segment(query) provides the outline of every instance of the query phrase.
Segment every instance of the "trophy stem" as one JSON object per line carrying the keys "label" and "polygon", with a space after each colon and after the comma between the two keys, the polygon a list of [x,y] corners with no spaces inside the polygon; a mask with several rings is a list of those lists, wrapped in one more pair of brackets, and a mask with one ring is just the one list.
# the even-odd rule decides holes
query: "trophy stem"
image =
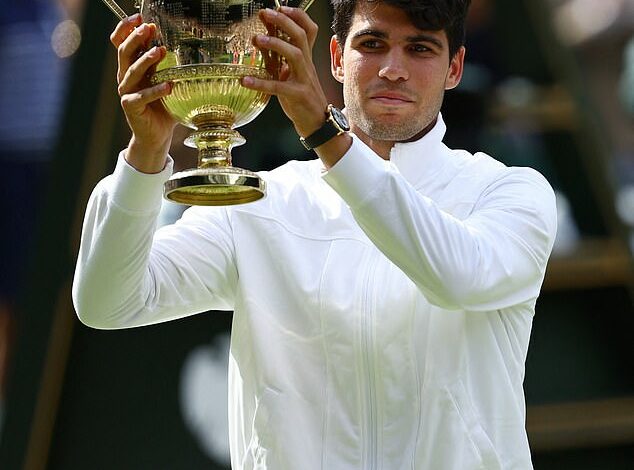
{"label": "trophy stem", "polygon": [[219,126],[215,127],[210,126],[196,131],[185,141],[186,145],[198,148],[198,168],[230,167],[232,165],[231,150],[235,147],[245,143],[245,139],[236,131],[228,127]]}
{"label": "trophy stem", "polygon": [[196,123],[198,128],[184,141],[187,146],[198,148],[198,168],[183,171],[172,176],[165,186],[165,195],[168,199],[179,203],[192,205],[228,205],[248,203],[262,198],[265,193],[265,183],[258,175],[252,172],[232,166],[231,155],[232,148],[245,143],[245,138],[231,127],[232,122],[228,120],[200,121]]}

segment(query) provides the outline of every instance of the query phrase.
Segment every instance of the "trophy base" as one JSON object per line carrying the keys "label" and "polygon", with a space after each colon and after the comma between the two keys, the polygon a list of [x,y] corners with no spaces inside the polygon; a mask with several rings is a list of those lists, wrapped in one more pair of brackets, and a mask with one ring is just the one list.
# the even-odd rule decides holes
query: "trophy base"
{"label": "trophy base", "polygon": [[221,206],[242,204],[255,201],[265,196],[266,190],[265,182],[256,174],[247,170],[233,167],[214,167],[210,168],[195,168],[176,173],[164,185],[164,197],[170,201],[182,204],[204,206]]}

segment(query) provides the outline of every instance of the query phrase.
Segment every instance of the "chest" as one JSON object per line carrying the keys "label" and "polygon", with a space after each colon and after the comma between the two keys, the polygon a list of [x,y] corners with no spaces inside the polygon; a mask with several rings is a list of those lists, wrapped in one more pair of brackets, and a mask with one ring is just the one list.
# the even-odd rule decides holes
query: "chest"
{"label": "chest", "polygon": [[[301,186],[284,195],[273,194],[264,204],[235,212],[232,219],[236,258],[243,298],[257,313],[271,309],[270,315],[301,335],[317,334],[332,325],[333,330],[352,331],[368,320],[384,330],[402,331],[409,329],[412,316],[416,310],[426,310],[428,306],[426,299],[410,279],[376,247],[359,226],[349,208],[333,190],[323,183],[309,187]],[[443,210],[463,220],[472,212],[475,202],[473,198],[458,197],[447,185],[440,185],[428,195]]]}
{"label": "chest", "polygon": [[302,225],[260,216],[239,218],[234,220],[237,259],[242,295],[246,302],[246,310],[276,323],[297,338],[327,337],[330,344],[347,343],[361,332],[379,328],[387,339],[409,330],[414,312],[425,300],[412,281],[377,249],[358,226],[346,208],[334,221],[316,217]]}

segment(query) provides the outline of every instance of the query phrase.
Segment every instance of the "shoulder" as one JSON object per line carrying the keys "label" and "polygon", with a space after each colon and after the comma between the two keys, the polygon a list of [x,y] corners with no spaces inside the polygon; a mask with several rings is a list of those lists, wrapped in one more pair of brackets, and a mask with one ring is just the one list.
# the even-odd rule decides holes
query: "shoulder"
{"label": "shoulder", "polygon": [[473,172],[472,179],[480,181],[479,195],[475,205],[475,211],[479,209],[500,211],[510,217],[520,215],[529,220],[540,220],[539,224],[544,226],[553,237],[556,230],[557,219],[556,200],[554,190],[546,178],[538,170],[528,167],[507,166],[484,153],[474,154]]}
{"label": "shoulder", "polygon": [[484,152],[479,152],[472,154],[464,150],[447,150],[453,154],[453,159],[456,169],[456,178],[465,182],[470,181],[474,184],[490,189],[499,184],[510,183],[515,183],[533,187],[537,189],[553,193],[552,187],[544,176],[538,171],[529,167],[508,166]]}
{"label": "shoulder", "polygon": [[[490,191],[499,186],[512,187],[516,187],[526,192],[537,192],[554,196],[554,192],[549,182],[540,172],[535,169],[530,167],[512,166],[508,166],[488,155],[483,153],[479,153],[475,155],[483,162],[482,167],[487,168],[485,172],[486,176],[487,189]],[[522,194],[526,197],[527,193]]]}
{"label": "shoulder", "polygon": [[485,153],[479,152],[474,154],[461,150],[449,150],[453,155],[454,172],[448,190],[449,194],[458,194],[462,197],[472,201],[474,210],[495,208],[505,211],[516,209],[540,213],[554,224],[556,216],[555,194],[550,184],[542,174],[533,168],[525,167],[508,166]]}

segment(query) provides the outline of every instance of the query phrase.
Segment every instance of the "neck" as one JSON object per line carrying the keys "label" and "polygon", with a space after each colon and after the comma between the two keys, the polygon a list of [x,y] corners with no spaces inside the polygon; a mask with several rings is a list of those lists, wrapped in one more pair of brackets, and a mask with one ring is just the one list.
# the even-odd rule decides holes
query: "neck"
{"label": "neck", "polygon": [[353,132],[369,147],[382,158],[385,160],[389,160],[391,151],[395,143],[404,143],[417,141],[431,131],[437,123],[438,117],[436,118],[422,130],[406,140],[396,141],[381,140],[373,139],[354,126],[353,126]]}

